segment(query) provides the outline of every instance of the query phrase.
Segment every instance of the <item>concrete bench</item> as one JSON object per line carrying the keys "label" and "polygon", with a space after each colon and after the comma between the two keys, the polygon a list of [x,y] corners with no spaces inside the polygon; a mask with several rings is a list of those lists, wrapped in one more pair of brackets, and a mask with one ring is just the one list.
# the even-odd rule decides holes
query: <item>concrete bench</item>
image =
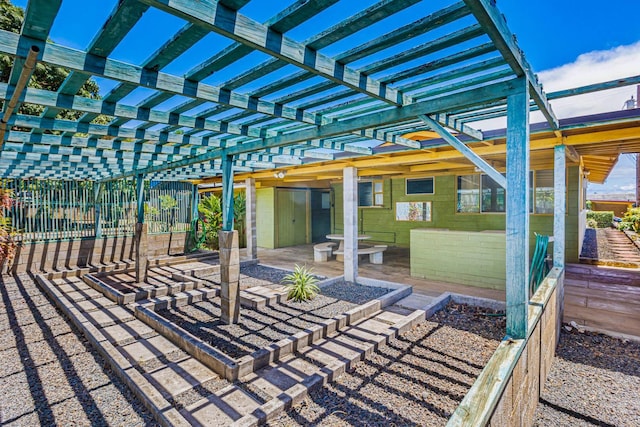
{"label": "concrete bench", "polygon": [[[375,245],[375,246],[364,248],[359,248],[357,252],[359,256],[360,255],[369,255],[370,263],[375,264],[383,264],[383,252],[387,249],[387,245]],[[337,250],[333,252],[337,257],[341,257],[345,254],[343,250]]]}
{"label": "concrete bench", "polygon": [[338,244],[331,242],[327,242],[314,245],[314,262],[327,262],[332,255],[333,249]]}

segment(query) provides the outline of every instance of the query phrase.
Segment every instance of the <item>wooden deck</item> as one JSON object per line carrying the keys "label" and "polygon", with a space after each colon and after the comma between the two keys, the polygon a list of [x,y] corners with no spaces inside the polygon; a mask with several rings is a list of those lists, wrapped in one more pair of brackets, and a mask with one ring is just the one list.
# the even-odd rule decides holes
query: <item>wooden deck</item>
{"label": "wooden deck", "polygon": [[[450,292],[505,301],[505,291],[429,280],[411,277],[409,261],[409,248],[390,247],[385,251],[383,264],[379,265],[371,264],[368,256],[360,256],[359,275],[365,277],[412,285],[416,293],[432,296],[437,296],[445,292]],[[313,245],[303,245],[291,247],[275,249],[258,248],[258,257],[261,263],[287,269],[293,269],[295,264],[311,266],[317,274],[329,277],[333,277],[343,275],[343,263],[333,259],[327,262],[315,263],[313,259]],[[243,249],[241,255],[245,254]]]}
{"label": "wooden deck", "polygon": [[596,329],[600,329],[622,334],[634,335],[640,337],[640,270],[596,266],[577,264],[571,264],[567,266],[565,282],[565,305],[564,322],[575,321],[579,324]]}

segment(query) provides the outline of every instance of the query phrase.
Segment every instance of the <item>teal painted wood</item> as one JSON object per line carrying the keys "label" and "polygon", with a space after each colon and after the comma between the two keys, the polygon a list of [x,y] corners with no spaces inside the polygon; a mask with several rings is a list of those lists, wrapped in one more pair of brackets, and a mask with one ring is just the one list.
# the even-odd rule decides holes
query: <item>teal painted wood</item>
{"label": "teal painted wood", "polygon": [[145,197],[144,179],[144,175],[136,175],[136,190],[137,222],[141,224],[144,223],[144,205]]}
{"label": "teal painted wood", "polygon": [[495,51],[496,47],[491,42],[478,45],[461,52],[455,53],[446,57],[438,59],[388,75],[379,80],[384,84],[394,84],[401,81],[424,74],[469,60]]}
{"label": "teal painted wood", "polygon": [[[140,3],[135,0],[124,0],[119,2],[111,13],[102,29],[98,32],[89,45],[88,52],[89,54],[101,57],[107,57],[117,46],[140,19],[149,6]],[[64,81],[58,91],[63,94],[74,95],[78,92],[90,76],[83,73],[71,72]],[[42,117],[55,118],[60,110],[56,108],[48,108],[42,113]]]}
{"label": "teal painted wood", "polygon": [[454,4],[392,31],[370,40],[360,45],[335,56],[335,60],[341,63],[351,63],[418,36],[465,17],[471,12],[461,1]]}
{"label": "teal painted wood", "polygon": [[457,119],[447,114],[435,114],[430,116],[440,124],[444,126],[455,130],[460,133],[467,135],[476,140],[480,141],[484,140],[484,134],[480,131],[469,126],[463,123],[458,123]]}
{"label": "teal painted wood", "polygon": [[529,267],[529,126],[529,87],[525,79],[520,79],[522,92],[508,97],[507,146],[506,158],[507,166],[507,186],[509,190],[506,194],[506,247],[507,251],[506,264],[506,311],[507,319],[506,332],[508,336],[514,339],[522,339],[527,337],[529,291],[528,287]]}
{"label": "teal painted wood", "polygon": [[[22,33],[33,39],[33,44],[41,48],[48,37],[55,18],[61,5],[61,0],[35,0],[29,2],[25,11],[25,17],[23,24]],[[25,64],[26,52],[23,56],[15,58],[9,77],[8,82],[9,86],[15,86],[19,79]],[[2,111],[6,111],[7,103],[4,103]]]}
{"label": "teal painted wood", "polygon": [[[54,65],[85,73],[91,73],[99,77],[107,78],[151,89],[167,92],[167,97],[163,94],[158,95],[162,101],[172,94],[184,96],[250,110],[261,113],[293,120],[301,120],[308,123],[321,123],[322,119],[311,113],[287,106],[277,105],[269,101],[251,99],[248,95],[197,82],[193,82],[181,77],[157,71],[151,72],[138,66],[107,58],[107,59],[51,43],[47,43],[42,54],[42,61]],[[0,30],[0,52],[13,56],[18,55],[27,55],[23,45],[18,43],[20,37],[16,34]],[[31,39],[23,38],[23,43],[35,41]],[[169,117],[168,112],[163,113]]]}
{"label": "teal painted wood", "polygon": [[[192,116],[181,115],[177,118],[172,117],[169,113],[159,110],[135,107],[118,103],[116,104],[75,96],[58,94],[50,91],[32,88],[27,88],[24,93],[24,101],[51,107],[68,108],[83,112],[91,112],[116,116],[127,120],[144,120],[156,124],[171,124],[177,121],[180,126],[190,127],[201,130],[208,130],[246,136],[253,138],[261,138],[263,131],[259,129],[246,129],[239,125],[209,119],[200,120]],[[6,98],[8,88],[6,84],[0,83],[0,97]],[[277,133],[272,131],[266,133],[273,136]]]}
{"label": "teal painted wood", "polygon": [[420,115],[419,117],[433,130],[441,136],[444,140],[461,153],[470,161],[494,180],[497,184],[506,189],[507,185],[506,178],[472,150],[456,138],[436,121],[427,115]]}
{"label": "teal painted wood", "polygon": [[435,96],[458,90],[463,88],[472,87],[476,85],[490,83],[490,82],[499,80],[513,76],[513,72],[507,69],[503,69],[490,73],[484,74],[475,78],[467,79],[461,82],[453,84],[440,86],[435,89],[429,90],[420,94],[415,97],[416,100],[421,100]]}
{"label": "teal painted wood", "polygon": [[565,90],[548,93],[547,98],[551,100],[595,92],[621,87],[638,84],[640,84],[640,75],[626,78],[609,81]]}
{"label": "teal painted wood", "polygon": [[25,20],[21,31],[25,36],[43,41],[47,39],[49,33],[63,0],[30,0],[27,5],[25,13]]}
{"label": "teal painted wood", "polygon": [[229,155],[223,155],[222,160],[222,200],[223,218],[222,231],[233,231],[234,215],[234,203],[233,196],[234,198],[233,183],[233,156]]}
{"label": "teal painted wood", "polygon": [[484,34],[482,27],[478,24],[474,24],[436,39],[407,50],[391,57],[380,60],[360,68],[360,71],[371,74],[383,71],[402,64],[409,61],[425,56],[470,40]]}
{"label": "teal painted wood", "polygon": [[192,226],[194,225],[193,222],[194,221],[199,218],[199,213],[198,208],[200,200],[199,191],[198,192],[198,187],[197,185],[193,185],[191,201],[191,216]]}
{"label": "teal painted wood", "polygon": [[[268,54],[274,57],[355,90],[394,105],[401,105],[406,101],[398,91],[382,84],[376,80],[347,66],[343,66],[333,59],[301,43],[297,42],[289,37],[210,0],[204,0],[198,3],[178,1],[141,0],[145,3],[186,20],[194,23],[236,41]],[[267,41],[275,37],[280,41],[276,47]]]}
{"label": "teal painted wood", "polygon": [[510,80],[466,91],[450,96],[437,98],[433,100],[422,102],[418,102],[399,108],[381,111],[379,113],[328,124],[319,127],[290,134],[286,134],[271,138],[267,138],[263,141],[253,142],[230,148],[229,152],[236,154],[242,152],[258,150],[270,146],[287,145],[302,141],[338,135],[375,126],[381,126],[398,122],[416,117],[420,114],[431,114],[446,111],[458,105],[467,105],[471,104],[480,105],[498,99],[504,98],[515,90],[515,80]]}
{"label": "teal painted wood", "polygon": [[566,231],[565,227],[566,217],[566,145],[558,145],[554,147],[554,219],[553,266],[564,270],[565,264],[565,241]]}
{"label": "teal painted wood", "polygon": [[[33,128],[58,131],[70,133],[86,133],[96,137],[105,136],[120,138],[128,138],[152,141],[160,143],[166,143],[201,146],[205,147],[210,146],[220,146],[226,139],[218,139],[207,137],[192,136],[188,135],[141,129],[125,128],[85,123],[80,123],[73,121],[58,119],[46,119],[39,117],[23,115],[16,115],[9,120],[9,124],[22,127]],[[43,134],[42,138],[46,138]]]}
{"label": "teal painted wood", "polygon": [[[375,126],[380,126],[405,120],[416,117],[420,114],[431,114],[446,111],[458,105],[480,105],[498,99],[502,99],[515,91],[518,80],[510,80],[462,92],[453,96],[443,97],[425,102],[419,102],[395,109],[382,111],[380,113],[329,124],[308,130],[286,134],[256,142],[249,142],[226,148],[226,152],[231,155],[262,150],[268,148],[290,145],[300,142],[338,135]],[[218,158],[222,155],[223,150],[217,149],[204,154],[161,166],[155,166],[141,171],[146,174],[208,161]],[[113,179],[118,179],[135,174],[131,172],[126,174],[114,176]]]}
{"label": "teal painted wood", "polygon": [[[436,74],[414,82],[403,84],[399,86],[405,92],[428,88],[441,83],[454,81],[463,77],[493,69],[506,66],[507,65],[503,58],[499,56],[496,57],[480,61],[442,72]],[[419,96],[422,92],[418,92],[415,96]]]}
{"label": "teal painted wood", "polygon": [[522,54],[520,49],[517,45],[513,36],[507,26],[504,18],[497,8],[495,2],[491,0],[463,0],[486,32],[507,62],[518,76],[525,76],[528,82],[532,98],[533,98],[550,125],[554,129],[558,129],[559,123],[536,76]]}

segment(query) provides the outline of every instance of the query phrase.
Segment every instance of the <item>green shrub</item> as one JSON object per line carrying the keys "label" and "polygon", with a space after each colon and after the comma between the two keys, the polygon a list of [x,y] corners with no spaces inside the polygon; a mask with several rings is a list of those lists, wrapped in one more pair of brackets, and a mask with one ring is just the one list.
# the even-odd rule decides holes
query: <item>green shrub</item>
{"label": "green shrub", "polygon": [[632,230],[637,233],[640,232],[640,208],[629,208],[622,218],[622,222],[620,223],[619,228],[623,230]]}
{"label": "green shrub", "polygon": [[590,217],[587,221],[587,227],[592,228],[598,228],[597,225],[597,221],[595,219],[591,218]]}
{"label": "green shrub", "polygon": [[597,224],[597,228],[606,228],[611,226],[613,222],[614,213],[611,211],[588,211],[587,214],[587,222],[591,219],[595,220],[596,224]]}
{"label": "green shrub", "polygon": [[312,269],[307,269],[306,266],[301,266],[295,265],[295,268],[293,272],[284,277],[282,283],[286,285],[288,292],[287,298],[292,299],[296,302],[306,301],[312,299],[320,290],[316,284],[318,280],[316,278],[312,273]]}

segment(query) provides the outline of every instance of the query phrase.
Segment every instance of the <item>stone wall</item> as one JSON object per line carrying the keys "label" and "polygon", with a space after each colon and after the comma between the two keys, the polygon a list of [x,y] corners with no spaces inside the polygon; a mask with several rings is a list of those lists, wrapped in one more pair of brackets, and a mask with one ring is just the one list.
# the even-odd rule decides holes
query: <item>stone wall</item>
{"label": "stone wall", "polygon": [[558,334],[558,289],[563,287],[564,273],[561,269],[553,269],[529,302],[528,338],[521,340],[504,339],[448,422],[447,426],[529,426],[533,425],[535,411],[554,357]]}
{"label": "stone wall", "polygon": [[[125,261],[131,261],[134,256],[134,235],[126,235],[117,237],[93,238],[86,238],[60,241],[56,240],[20,245],[17,250],[16,257],[10,270],[16,273],[64,270],[79,267]],[[184,253],[187,236],[185,232],[148,235],[148,257]],[[2,271],[6,271],[5,265]]]}

